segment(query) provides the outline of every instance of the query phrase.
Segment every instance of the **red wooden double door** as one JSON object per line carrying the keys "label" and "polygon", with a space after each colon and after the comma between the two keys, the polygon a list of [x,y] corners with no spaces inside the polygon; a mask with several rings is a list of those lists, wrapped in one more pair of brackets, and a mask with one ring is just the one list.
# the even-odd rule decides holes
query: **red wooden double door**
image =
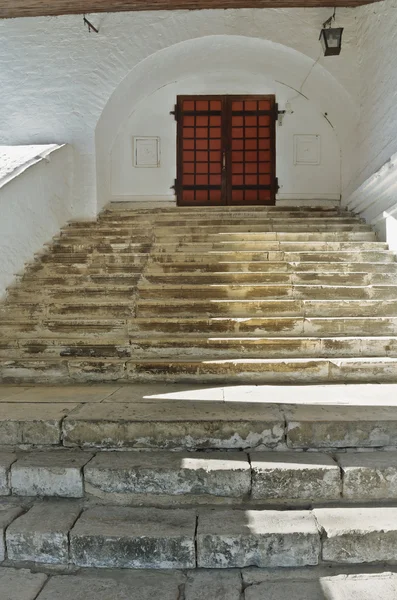
{"label": "red wooden double door", "polygon": [[177,127],[177,179],[175,184],[178,205],[274,205],[277,186],[275,167],[275,123],[277,116],[277,107],[274,96],[236,96],[178,96],[176,109]]}

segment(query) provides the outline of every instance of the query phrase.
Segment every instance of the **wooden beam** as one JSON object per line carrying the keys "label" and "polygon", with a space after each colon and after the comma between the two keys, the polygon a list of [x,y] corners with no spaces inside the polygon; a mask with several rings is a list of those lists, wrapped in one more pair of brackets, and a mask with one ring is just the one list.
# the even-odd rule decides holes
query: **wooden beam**
{"label": "wooden beam", "polygon": [[376,2],[381,0],[331,0],[281,0],[0,0],[0,18],[47,16],[55,16],[59,15],[110,12],[156,10],[182,10],[252,8],[281,8],[314,7],[353,7]]}

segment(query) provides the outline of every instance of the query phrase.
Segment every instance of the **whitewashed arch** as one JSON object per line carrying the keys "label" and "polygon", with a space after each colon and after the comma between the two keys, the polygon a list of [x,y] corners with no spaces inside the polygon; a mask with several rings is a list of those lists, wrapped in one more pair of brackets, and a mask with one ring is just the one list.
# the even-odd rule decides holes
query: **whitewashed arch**
{"label": "whitewashed arch", "polygon": [[110,151],[120,129],[138,105],[157,90],[172,83],[186,79],[194,75],[221,74],[226,71],[232,71],[237,78],[240,72],[242,77],[248,73],[252,76],[273,81],[290,88],[293,96],[295,90],[300,91],[330,121],[338,139],[343,159],[342,187],[349,181],[352,164],[353,148],[359,110],[357,105],[346,90],[331,73],[308,56],[289,47],[265,39],[231,35],[212,35],[192,39],[178,43],[158,51],[144,59],[133,68],[115,90],[106,105],[97,124],[95,135],[97,174],[98,205],[100,209],[108,200],[110,185]]}

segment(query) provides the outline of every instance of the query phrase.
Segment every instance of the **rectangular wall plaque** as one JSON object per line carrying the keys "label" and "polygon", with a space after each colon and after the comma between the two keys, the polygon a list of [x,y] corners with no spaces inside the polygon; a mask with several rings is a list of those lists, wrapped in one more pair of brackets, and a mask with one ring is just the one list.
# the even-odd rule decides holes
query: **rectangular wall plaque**
{"label": "rectangular wall plaque", "polygon": [[320,135],[308,135],[296,134],[294,137],[294,165],[319,165],[321,162],[321,152]]}
{"label": "rectangular wall plaque", "polygon": [[156,168],[160,166],[160,137],[134,137],[134,167],[141,168]]}

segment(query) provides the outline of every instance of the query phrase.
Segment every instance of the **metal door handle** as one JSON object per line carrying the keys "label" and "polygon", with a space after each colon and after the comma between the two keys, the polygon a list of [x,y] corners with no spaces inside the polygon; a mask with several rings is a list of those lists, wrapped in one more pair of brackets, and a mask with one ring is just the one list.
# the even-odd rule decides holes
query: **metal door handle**
{"label": "metal door handle", "polygon": [[226,166],[226,153],[224,152],[223,151],[222,167],[223,170],[225,170]]}

